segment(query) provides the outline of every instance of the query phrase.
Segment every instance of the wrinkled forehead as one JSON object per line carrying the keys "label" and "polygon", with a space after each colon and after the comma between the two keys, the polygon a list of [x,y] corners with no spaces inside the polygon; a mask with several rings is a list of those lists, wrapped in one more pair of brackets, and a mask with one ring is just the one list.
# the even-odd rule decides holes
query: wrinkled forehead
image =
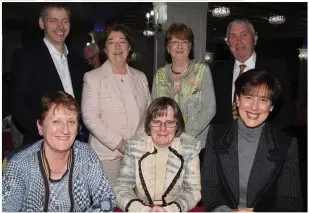
{"label": "wrinkled forehead", "polygon": [[251,33],[251,31],[248,25],[244,23],[235,23],[233,24],[232,24],[230,28],[228,33],[231,34],[240,33],[244,32]]}

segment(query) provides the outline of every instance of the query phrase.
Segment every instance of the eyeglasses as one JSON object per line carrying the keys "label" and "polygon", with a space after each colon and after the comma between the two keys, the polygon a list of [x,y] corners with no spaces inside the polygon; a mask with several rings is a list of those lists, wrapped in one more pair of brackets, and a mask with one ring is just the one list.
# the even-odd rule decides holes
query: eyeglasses
{"label": "eyeglasses", "polygon": [[170,41],[169,43],[173,45],[174,46],[178,46],[179,44],[184,45],[188,45],[190,42],[187,40],[183,40],[181,41]]}
{"label": "eyeglasses", "polygon": [[162,122],[159,120],[153,120],[150,122],[150,126],[155,127],[161,127],[163,125],[167,127],[167,128],[171,128],[176,127],[177,123],[176,121],[172,121],[168,120],[164,122]]}
{"label": "eyeglasses", "polygon": [[89,61],[89,60],[93,60],[94,59],[97,54],[98,56],[98,53],[97,53],[92,56],[86,59]]}

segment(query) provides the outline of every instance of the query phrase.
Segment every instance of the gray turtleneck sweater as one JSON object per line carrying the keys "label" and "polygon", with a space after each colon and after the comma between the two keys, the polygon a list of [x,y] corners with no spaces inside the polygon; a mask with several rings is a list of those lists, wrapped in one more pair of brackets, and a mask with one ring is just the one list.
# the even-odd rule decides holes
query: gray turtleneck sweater
{"label": "gray turtleneck sweater", "polygon": [[[248,181],[252,166],[255,156],[264,124],[264,123],[257,127],[251,128],[247,127],[240,117],[238,120],[238,150],[239,172],[239,203],[238,208],[247,208],[247,191]],[[231,212],[232,210],[226,205],[222,205],[213,210],[215,212]]]}

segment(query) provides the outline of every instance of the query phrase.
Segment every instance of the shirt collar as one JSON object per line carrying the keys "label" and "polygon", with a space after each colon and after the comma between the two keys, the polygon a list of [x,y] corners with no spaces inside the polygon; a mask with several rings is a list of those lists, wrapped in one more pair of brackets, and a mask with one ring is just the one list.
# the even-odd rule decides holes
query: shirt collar
{"label": "shirt collar", "polygon": [[[246,68],[252,69],[255,67],[256,57],[256,55],[255,50],[254,52],[250,58],[246,61],[243,63],[242,63],[239,61],[235,59],[236,65],[238,68],[240,64],[245,64],[246,66]],[[247,70],[249,69],[245,69]]]}
{"label": "shirt collar", "polygon": [[[46,37],[45,36],[43,40],[47,47],[49,51],[52,55],[56,53],[59,54],[63,54],[59,52],[58,51],[51,43],[50,43]],[[64,45],[64,56],[67,56],[69,52],[67,47],[65,43]]]}

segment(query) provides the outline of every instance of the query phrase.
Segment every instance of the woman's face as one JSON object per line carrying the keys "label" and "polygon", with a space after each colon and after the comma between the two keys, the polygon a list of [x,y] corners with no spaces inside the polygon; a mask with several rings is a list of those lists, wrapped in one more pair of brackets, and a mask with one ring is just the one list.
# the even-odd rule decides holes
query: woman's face
{"label": "woman's face", "polygon": [[74,142],[77,134],[78,124],[78,116],[77,112],[70,111],[62,106],[58,106],[55,110],[55,105],[53,105],[47,114],[44,120],[41,125],[38,120],[37,122],[38,130],[40,135],[44,137],[44,142],[48,149],[58,152],[64,152],[69,150]]}
{"label": "woman's face", "polygon": [[151,120],[150,125],[150,130],[152,139],[155,145],[159,147],[167,147],[172,141],[174,139],[177,126],[177,121],[174,117],[174,111],[172,107],[168,105],[166,116],[158,117],[155,118]]}
{"label": "woman's face", "polygon": [[184,40],[178,39],[174,36],[172,36],[172,38],[169,42],[167,48],[168,53],[170,53],[173,60],[187,60],[189,57],[190,52],[192,45],[188,40]]}
{"label": "woman's face", "polygon": [[[273,109],[272,103],[270,99],[269,98],[269,93],[265,86],[263,86],[256,88],[252,93],[252,95],[245,95],[241,94],[240,97],[237,97],[237,102],[239,114],[241,118],[248,127],[256,127],[263,123],[267,118],[269,114]],[[253,95],[256,94],[258,95]]]}
{"label": "woman's face", "polygon": [[114,63],[118,63],[121,62],[126,63],[126,60],[128,56],[130,49],[131,48],[124,34],[120,31],[111,31],[105,44],[105,48],[104,50],[107,56],[108,60],[109,60]]}

